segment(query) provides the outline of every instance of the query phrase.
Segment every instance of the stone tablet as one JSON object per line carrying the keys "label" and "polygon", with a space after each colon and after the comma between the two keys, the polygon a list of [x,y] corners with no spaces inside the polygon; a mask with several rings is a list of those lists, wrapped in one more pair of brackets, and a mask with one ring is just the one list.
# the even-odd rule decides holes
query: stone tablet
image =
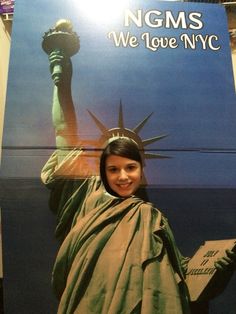
{"label": "stone tablet", "polygon": [[190,296],[191,301],[196,301],[206,294],[208,290],[216,272],[217,271],[213,263],[220,258],[226,255],[225,250],[228,249],[232,250],[232,249],[236,248],[236,239],[229,239],[226,240],[205,241],[204,245],[201,246],[189,262],[186,277],[186,282],[189,290]]}

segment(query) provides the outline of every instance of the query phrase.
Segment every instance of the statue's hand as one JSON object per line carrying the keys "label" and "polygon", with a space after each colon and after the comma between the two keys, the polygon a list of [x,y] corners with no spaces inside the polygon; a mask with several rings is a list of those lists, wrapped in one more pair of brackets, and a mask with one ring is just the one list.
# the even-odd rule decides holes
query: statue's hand
{"label": "statue's hand", "polygon": [[236,252],[235,252],[231,250],[226,250],[226,256],[223,257],[219,259],[215,262],[215,265],[216,269],[222,272],[227,271],[232,271],[236,269]]}
{"label": "statue's hand", "polygon": [[52,51],[49,56],[50,67],[50,71],[52,76],[53,82],[54,80],[55,85],[66,84],[70,84],[72,75],[72,64],[70,58],[65,55],[62,50],[57,49],[57,50]]}

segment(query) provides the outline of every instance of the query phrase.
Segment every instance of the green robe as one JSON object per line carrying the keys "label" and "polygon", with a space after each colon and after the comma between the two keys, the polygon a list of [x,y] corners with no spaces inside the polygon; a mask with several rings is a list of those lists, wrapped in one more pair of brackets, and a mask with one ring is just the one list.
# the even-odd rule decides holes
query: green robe
{"label": "green robe", "polygon": [[58,310],[59,314],[69,314],[73,313],[84,314],[126,314],[131,313],[154,314],[174,314],[189,313],[188,292],[184,280],[184,273],[186,269],[187,259],[183,258],[177,248],[171,230],[165,217],[150,203],[145,202],[137,197],[121,198],[112,196],[106,193],[98,176],[85,179],[70,179],[56,175],[57,157],[55,153],[44,167],[42,174],[43,181],[51,190],[51,208],[57,215],[57,221],[56,236],[61,239],[62,243],[57,256],[53,270],[52,283],[56,293],[60,301]]}

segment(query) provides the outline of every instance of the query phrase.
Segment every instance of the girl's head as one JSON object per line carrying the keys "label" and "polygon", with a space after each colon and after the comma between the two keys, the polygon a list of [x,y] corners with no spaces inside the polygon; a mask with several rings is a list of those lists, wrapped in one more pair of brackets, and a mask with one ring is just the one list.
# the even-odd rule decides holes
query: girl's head
{"label": "girl's head", "polygon": [[123,137],[118,139],[114,140],[107,145],[102,154],[100,160],[100,173],[101,179],[106,189],[110,194],[122,197],[128,197],[136,192],[141,183],[143,166],[142,159],[138,146],[132,139]]}

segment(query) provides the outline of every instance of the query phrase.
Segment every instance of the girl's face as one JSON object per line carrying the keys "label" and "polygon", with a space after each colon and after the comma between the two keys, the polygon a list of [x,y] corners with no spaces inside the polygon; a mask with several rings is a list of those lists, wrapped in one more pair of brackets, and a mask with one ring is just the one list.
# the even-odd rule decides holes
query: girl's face
{"label": "girl's face", "polygon": [[134,194],[138,188],[141,182],[142,176],[142,168],[140,163],[131,159],[115,155],[109,155],[106,160],[105,169],[107,181],[110,187],[115,193],[121,197],[128,197]]}

